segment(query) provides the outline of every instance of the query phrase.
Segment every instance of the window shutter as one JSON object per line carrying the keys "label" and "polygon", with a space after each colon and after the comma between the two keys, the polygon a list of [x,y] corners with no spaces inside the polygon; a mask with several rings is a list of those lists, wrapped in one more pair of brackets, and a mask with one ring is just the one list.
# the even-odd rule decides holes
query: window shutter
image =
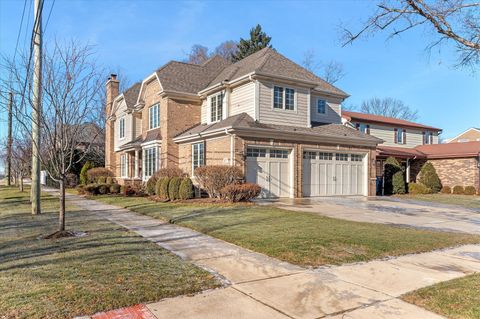
{"label": "window shutter", "polygon": [[366,134],[370,135],[370,125],[367,124],[366,128],[367,126],[367,129]]}
{"label": "window shutter", "polygon": [[406,137],[407,139],[406,129],[403,129],[403,144],[406,144]]}
{"label": "window shutter", "polygon": [[394,143],[397,144],[398,142],[398,135],[397,137],[398,133],[398,129],[396,127],[394,130]]}

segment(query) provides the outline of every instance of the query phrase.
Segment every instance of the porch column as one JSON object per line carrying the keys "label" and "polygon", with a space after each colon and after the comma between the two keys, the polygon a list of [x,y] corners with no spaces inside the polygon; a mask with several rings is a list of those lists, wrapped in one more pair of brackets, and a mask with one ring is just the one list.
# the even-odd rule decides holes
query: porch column
{"label": "porch column", "polygon": [[135,149],[135,153],[134,168],[134,178],[139,178],[139,150],[137,149]]}
{"label": "porch column", "polygon": [[407,159],[406,162],[406,183],[409,183],[410,181],[410,159]]}

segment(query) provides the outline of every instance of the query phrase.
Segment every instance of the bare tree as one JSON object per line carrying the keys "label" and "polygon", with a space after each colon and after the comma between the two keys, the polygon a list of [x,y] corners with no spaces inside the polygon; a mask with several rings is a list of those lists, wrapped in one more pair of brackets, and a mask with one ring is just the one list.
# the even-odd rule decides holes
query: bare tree
{"label": "bare tree", "polygon": [[230,40],[229,41],[225,41],[220,44],[215,48],[214,53],[216,55],[218,55],[222,57],[231,62],[234,62],[234,57],[238,50],[238,44],[236,41]]}
{"label": "bare tree", "polygon": [[370,35],[382,31],[389,31],[388,39],[392,38],[412,29],[422,27],[429,31],[433,31],[435,35],[425,46],[428,51],[435,47],[440,46],[446,41],[454,44],[458,53],[458,61],[457,66],[474,66],[480,62],[480,2],[474,2],[466,0],[434,0],[430,1],[420,0],[382,0],[377,5],[377,9],[366,21],[361,29],[357,31],[351,31],[347,28],[343,27],[344,46],[352,43],[360,37]]}
{"label": "bare tree", "polygon": [[186,60],[186,62],[194,64],[201,64],[208,60],[210,56],[209,52],[207,47],[198,44],[194,44],[196,45],[193,45],[190,51],[187,55],[188,56]]}
{"label": "bare tree", "polygon": [[411,121],[415,121],[418,117],[418,110],[411,108],[402,101],[391,97],[381,98],[374,97],[370,99],[363,101],[359,109],[359,111],[363,113],[372,114],[390,117]]}
{"label": "bare tree", "polygon": [[320,77],[330,84],[334,84],[341,79],[346,75],[343,66],[340,62],[332,60],[326,63],[319,62],[317,61],[315,51],[312,49],[308,49],[304,54],[303,59],[301,63],[304,68],[313,73],[320,71]]}
{"label": "bare tree", "polygon": [[[103,88],[103,72],[95,63],[95,56],[91,46],[83,46],[76,42],[72,41],[65,44],[53,43],[50,49],[46,49],[43,58],[44,73],[43,77],[42,96],[44,109],[39,119],[42,139],[39,146],[40,152],[40,162],[50,177],[60,185],[60,208],[59,213],[58,236],[69,235],[65,230],[65,188],[66,178],[71,167],[88,153],[90,145],[94,145],[93,141],[96,137],[92,135],[85,135],[84,128],[95,114],[99,104],[100,92]],[[19,61],[13,61],[4,58],[2,67],[7,70],[12,79],[9,83],[17,98],[14,102],[14,118],[23,131],[30,135],[32,119],[31,113],[32,101],[31,97],[32,77],[29,68],[29,60],[24,54]],[[79,156],[77,151],[79,147],[85,147],[83,155]],[[86,136],[92,140],[92,142],[85,141]]]}
{"label": "bare tree", "polygon": [[15,177],[15,183],[19,188],[22,193],[24,190],[24,178],[30,175],[31,169],[32,159],[32,143],[31,139],[26,136],[14,138],[12,144],[12,170]]}

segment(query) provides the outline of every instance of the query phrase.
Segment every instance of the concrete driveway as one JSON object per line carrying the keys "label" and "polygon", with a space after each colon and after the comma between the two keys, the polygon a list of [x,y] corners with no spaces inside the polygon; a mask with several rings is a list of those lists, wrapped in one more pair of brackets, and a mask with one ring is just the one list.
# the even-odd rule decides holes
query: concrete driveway
{"label": "concrete driveway", "polygon": [[269,203],[282,208],[295,211],[304,211],[317,213],[326,216],[348,220],[364,222],[404,225],[415,227],[446,231],[464,232],[475,234],[480,234],[480,211],[472,210],[458,206],[424,202],[383,197],[372,198],[358,197],[316,197],[318,198],[300,199],[285,199]]}

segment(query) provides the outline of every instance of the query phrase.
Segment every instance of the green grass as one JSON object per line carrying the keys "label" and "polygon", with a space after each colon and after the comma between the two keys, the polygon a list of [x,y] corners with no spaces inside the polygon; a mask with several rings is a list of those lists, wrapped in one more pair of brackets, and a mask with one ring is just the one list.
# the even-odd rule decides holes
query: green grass
{"label": "green grass", "polygon": [[252,250],[299,265],[308,266],[318,266],[326,264],[338,264],[370,260],[390,256],[430,251],[435,249],[463,244],[480,243],[480,237],[466,234],[429,231],[378,224],[354,222],[325,217],[312,213],[287,211],[270,206],[259,206],[251,204],[238,205],[162,203],[153,202],[146,198],[111,196],[97,196],[96,199],[109,204],[125,207],[137,212],[185,226]]}
{"label": "green grass", "polygon": [[472,209],[480,209],[480,196],[466,195],[447,194],[443,194],[439,193],[440,194],[434,194],[402,195],[397,196],[400,198],[417,200],[430,202],[434,202],[444,204],[457,205]]}
{"label": "green grass", "polygon": [[58,199],[44,195],[42,199],[43,215],[32,217],[28,200],[29,192],[21,193],[12,188],[0,187],[0,318],[69,318],[141,303],[156,301],[162,298],[191,293],[218,286],[218,282],[207,272],[179,258],[156,245],[110,222],[97,218],[86,212],[77,211],[75,207],[69,206],[67,214],[67,229],[86,232],[88,236],[51,240],[39,239],[39,236],[56,231]]}
{"label": "green grass", "polygon": [[453,319],[476,319],[480,318],[480,274],[474,274],[465,277],[444,282],[418,290],[403,296],[403,300],[417,305],[431,311]]}

